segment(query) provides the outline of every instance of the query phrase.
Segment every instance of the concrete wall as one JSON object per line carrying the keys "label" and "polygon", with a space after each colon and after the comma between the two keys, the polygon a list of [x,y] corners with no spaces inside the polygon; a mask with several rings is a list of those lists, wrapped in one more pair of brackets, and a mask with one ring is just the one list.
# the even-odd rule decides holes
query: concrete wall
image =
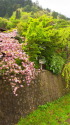
{"label": "concrete wall", "polygon": [[39,73],[37,72],[38,75],[37,76],[36,80],[33,82],[32,82],[30,86],[24,85],[24,88],[22,88],[17,91],[18,95],[17,97],[14,96],[12,92],[11,87],[7,84],[9,83],[4,83],[2,79],[0,77],[0,125],[13,125],[13,124],[18,122],[18,120],[22,117],[20,116],[24,117],[29,113],[38,107],[38,105],[41,105],[47,103],[45,102],[50,102],[56,99],[57,99],[62,96],[67,92],[65,87],[65,83],[62,79],[61,76],[56,76],[51,73],[51,72],[43,70]]}

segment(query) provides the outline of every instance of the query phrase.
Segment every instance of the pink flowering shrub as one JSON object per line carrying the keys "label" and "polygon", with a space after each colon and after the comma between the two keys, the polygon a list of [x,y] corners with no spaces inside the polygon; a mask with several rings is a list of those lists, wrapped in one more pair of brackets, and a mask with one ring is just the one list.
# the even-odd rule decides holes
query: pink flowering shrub
{"label": "pink flowering shrub", "polygon": [[14,38],[17,34],[17,32],[15,31],[8,33],[0,33],[0,75],[2,75],[5,82],[8,81],[12,87],[13,92],[16,96],[17,95],[16,92],[16,91],[19,87],[23,87],[25,82],[26,83],[29,85],[29,84],[34,77],[34,63],[29,61],[28,55],[26,55],[24,51],[22,49],[22,44],[19,43],[18,40],[14,39]]}

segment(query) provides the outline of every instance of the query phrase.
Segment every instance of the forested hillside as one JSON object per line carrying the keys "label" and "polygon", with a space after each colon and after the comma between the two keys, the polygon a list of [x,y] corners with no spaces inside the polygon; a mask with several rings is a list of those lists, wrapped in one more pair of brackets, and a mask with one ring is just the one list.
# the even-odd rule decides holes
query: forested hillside
{"label": "forested hillside", "polygon": [[[25,11],[32,11],[32,6],[35,6],[34,2],[33,4],[31,0],[0,0],[0,16],[2,17],[6,16],[4,17],[10,17],[12,15],[13,11],[14,11],[19,8],[24,7]],[[40,8],[40,7],[39,6],[39,8]]]}
{"label": "forested hillside", "polygon": [[52,12],[49,8],[43,9],[43,8],[39,6],[38,2],[35,3],[35,1],[33,4],[32,0],[0,0],[0,17],[4,17],[9,18],[13,13],[15,11],[19,8],[23,8],[24,11],[29,12],[36,12],[41,10],[44,11],[45,9],[45,13],[50,13],[50,15],[51,15],[55,18],[70,19],[65,16],[57,12],[53,11]]}

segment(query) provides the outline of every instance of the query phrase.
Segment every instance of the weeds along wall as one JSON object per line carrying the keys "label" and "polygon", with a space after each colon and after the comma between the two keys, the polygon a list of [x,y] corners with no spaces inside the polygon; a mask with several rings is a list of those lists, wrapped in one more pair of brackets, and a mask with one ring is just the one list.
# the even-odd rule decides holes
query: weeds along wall
{"label": "weeds along wall", "polygon": [[50,102],[57,99],[67,93],[66,86],[65,88],[65,83],[61,77],[62,76],[57,75],[57,76],[52,74],[51,72],[44,70],[39,73],[38,72],[37,70],[36,72],[37,76],[35,80],[29,85],[31,86],[24,85],[24,88],[18,89],[17,94],[18,92],[18,96],[16,98],[12,92],[11,88],[7,82],[7,84],[3,82],[2,78],[0,78],[0,125],[12,125],[18,122],[18,120],[22,117],[24,117],[29,113],[38,107],[38,105],[41,105],[47,103],[45,102]]}

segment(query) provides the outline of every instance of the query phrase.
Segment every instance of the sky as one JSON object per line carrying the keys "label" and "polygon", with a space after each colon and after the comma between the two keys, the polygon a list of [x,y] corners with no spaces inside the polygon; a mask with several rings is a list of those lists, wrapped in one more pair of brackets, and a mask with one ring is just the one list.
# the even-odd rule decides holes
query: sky
{"label": "sky", "polygon": [[[64,15],[70,18],[70,0],[38,0],[40,7],[41,6],[44,8],[48,8],[52,10],[53,11],[59,12],[59,13]],[[31,1],[36,2],[37,0],[33,0]]]}

